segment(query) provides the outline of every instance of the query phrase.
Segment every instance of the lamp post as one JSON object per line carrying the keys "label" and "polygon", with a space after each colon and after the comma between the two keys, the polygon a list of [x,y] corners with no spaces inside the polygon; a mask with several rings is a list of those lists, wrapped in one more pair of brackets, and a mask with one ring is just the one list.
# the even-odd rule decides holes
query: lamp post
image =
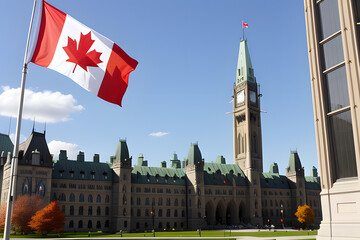
{"label": "lamp post", "polygon": [[283,214],[283,204],[281,204],[281,221],[283,229],[284,229],[284,225]]}

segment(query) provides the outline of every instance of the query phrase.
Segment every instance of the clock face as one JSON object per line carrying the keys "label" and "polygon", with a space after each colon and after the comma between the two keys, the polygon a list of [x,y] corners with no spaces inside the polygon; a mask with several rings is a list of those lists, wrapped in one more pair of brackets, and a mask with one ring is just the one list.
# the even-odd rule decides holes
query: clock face
{"label": "clock face", "polygon": [[250,101],[254,103],[256,103],[256,93],[254,91],[250,91]]}
{"label": "clock face", "polygon": [[244,90],[241,90],[241,91],[237,93],[236,98],[236,103],[238,104],[244,102],[245,98]]}

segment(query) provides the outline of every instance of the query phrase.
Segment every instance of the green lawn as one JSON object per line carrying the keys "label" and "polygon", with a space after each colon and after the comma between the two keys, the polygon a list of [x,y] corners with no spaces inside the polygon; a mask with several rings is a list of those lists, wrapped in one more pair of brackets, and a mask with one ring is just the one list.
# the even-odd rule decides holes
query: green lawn
{"label": "green lawn", "polygon": [[[218,237],[243,236],[266,237],[289,236],[298,236],[313,235],[317,235],[317,231],[274,231],[246,232],[232,232],[228,231],[202,231],[201,236],[205,238],[208,237]],[[196,231],[175,231],[171,232],[156,232],[156,237],[198,237],[199,233]],[[44,236],[37,234],[31,234],[29,235],[11,235],[11,238],[57,238],[60,237],[56,234],[49,234]],[[80,232],[78,233],[63,233],[59,236],[62,238],[82,238],[80,237],[88,238],[88,232]],[[153,233],[123,233],[123,237],[153,237]],[[110,234],[99,232],[91,232],[91,237],[120,237],[120,234]],[[2,238],[2,233],[0,235]]]}

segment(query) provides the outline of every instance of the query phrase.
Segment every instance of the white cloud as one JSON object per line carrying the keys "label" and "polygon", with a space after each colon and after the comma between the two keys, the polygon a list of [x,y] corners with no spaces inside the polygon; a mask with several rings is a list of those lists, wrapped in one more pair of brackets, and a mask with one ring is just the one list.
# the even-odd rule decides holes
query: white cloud
{"label": "white cloud", "polygon": [[52,140],[48,145],[50,153],[54,155],[54,159],[57,160],[60,152],[60,150],[66,150],[68,159],[72,160],[76,160],[77,158],[77,156],[80,150],[78,145],[76,144],[64,142],[60,141]]}
{"label": "white cloud", "polygon": [[170,133],[164,132],[153,132],[155,133],[150,133],[149,136],[161,137],[166,135]]}
{"label": "white cloud", "polygon": [[[47,90],[40,92],[35,92],[26,88],[25,93],[23,113],[23,119],[33,120],[35,118],[36,121],[43,122],[53,123],[62,121],[66,121],[70,120],[69,115],[74,112],[83,110],[85,108],[80,105],[76,105],[76,100],[71,94],[65,95],[59,92],[52,92]],[[0,95],[0,115],[5,116],[17,117],[18,105],[19,104],[20,88],[11,88],[7,86],[2,87],[3,91]]]}

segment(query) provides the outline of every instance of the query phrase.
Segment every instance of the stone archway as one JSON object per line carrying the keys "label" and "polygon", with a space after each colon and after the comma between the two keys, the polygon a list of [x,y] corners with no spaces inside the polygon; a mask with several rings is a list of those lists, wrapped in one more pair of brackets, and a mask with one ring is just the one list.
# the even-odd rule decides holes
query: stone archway
{"label": "stone archway", "polygon": [[239,215],[238,213],[239,221],[240,223],[244,223],[246,221],[245,214],[245,205],[243,201],[241,201],[239,205]]}
{"label": "stone archway", "polygon": [[226,224],[226,214],[225,210],[226,211],[223,201],[219,201],[217,205],[215,217],[217,226],[218,225],[222,225]]}
{"label": "stone archway", "polygon": [[206,204],[205,209],[205,218],[207,225],[214,225],[216,223],[214,213],[214,205],[212,201],[208,201]]}
{"label": "stone archway", "polygon": [[237,221],[236,220],[236,207],[234,202],[233,200],[229,202],[227,206],[226,213],[226,225],[235,225]]}

